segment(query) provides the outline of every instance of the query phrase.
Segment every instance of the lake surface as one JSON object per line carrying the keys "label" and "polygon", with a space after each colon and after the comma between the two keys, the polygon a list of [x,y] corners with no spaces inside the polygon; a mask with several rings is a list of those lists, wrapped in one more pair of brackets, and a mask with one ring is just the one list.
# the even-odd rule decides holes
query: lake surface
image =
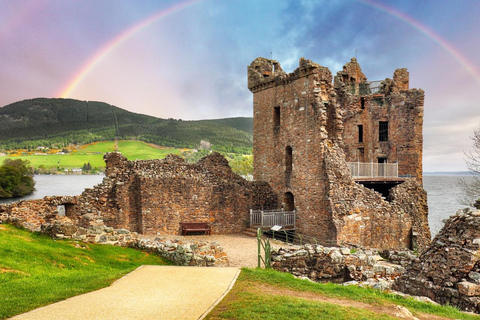
{"label": "lake surface", "polygon": [[424,181],[424,188],[427,192],[427,196],[429,209],[429,225],[433,236],[444,226],[442,220],[446,219],[457,212],[457,210],[468,206],[460,204],[459,199],[463,196],[462,191],[458,188],[456,184],[459,178],[465,178],[467,181],[474,178],[471,176],[432,176],[426,175],[423,177]]}
{"label": "lake surface", "polygon": [[70,196],[79,195],[83,192],[85,188],[90,188],[102,182],[104,175],[35,175],[34,178],[36,191],[30,195],[21,198],[7,199],[0,199],[0,204],[13,202],[21,200],[40,199],[46,196]]}
{"label": "lake surface", "polygon": [[[462,196],[462,192],[457,188],[456,183],[460,176],[436,176],[424,175],[424,187],[428,194],[429,216],[429,224],[433,237],[443,226],[443,220],[456,213],[457,210],[465,207],[465,205],[461,205],[458,199]],[[8,203],[20,200],[39,199],[48,196],[67,196],[80,195],[85,188],[90,188],[102,182],[104,175],[35,175],[34,178],[36,182],[36,191],[31,195],[21,198],[0,200],[0,203]],[[473,177],[466,177],[467,180]]]}

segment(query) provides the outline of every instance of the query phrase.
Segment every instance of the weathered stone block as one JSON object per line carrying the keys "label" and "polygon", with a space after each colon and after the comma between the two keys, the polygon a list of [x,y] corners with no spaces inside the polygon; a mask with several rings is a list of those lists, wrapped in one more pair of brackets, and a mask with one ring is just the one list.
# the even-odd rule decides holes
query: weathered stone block
{"label": "weathered stone block", "polygon": [[480,285],[469,282],[462,282],[458,283],[458,288],[459,292],[461,295],[470,296],[479,296],[480,294]]}

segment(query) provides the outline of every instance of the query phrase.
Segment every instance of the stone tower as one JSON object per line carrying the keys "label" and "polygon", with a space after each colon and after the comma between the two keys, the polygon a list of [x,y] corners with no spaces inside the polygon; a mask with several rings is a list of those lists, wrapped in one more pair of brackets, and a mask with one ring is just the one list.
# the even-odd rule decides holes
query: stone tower
{"label": "stone tower", "polygon": [[[248,68],[248,87],[253,94],[254,122],[254,180],[269,182],[285,210],[297,210],[297,232],[317,237],[327,244],[345,242],[377,247],[411,247],[414,242],[422,246],[430,241],[427,217],[426,194],[421,186],[422,172],[421,158],[422,154],[423,90],[408,90],[408,72],[404,69],[396,70],[393,80],[387,79],[381,82],[368,82],[357,61],[353,59],[333,78],[329,69],[304,58],[300,58],[299,67],[292,73],[286,74],[278,61],[257,57]],[[385,178],[354,179],[346,162],[398,163],[398,174],[395,179]],[[413,203],[419,205],[412,209],[402,207]],[[413,178],[404,183],[407,176]]]}

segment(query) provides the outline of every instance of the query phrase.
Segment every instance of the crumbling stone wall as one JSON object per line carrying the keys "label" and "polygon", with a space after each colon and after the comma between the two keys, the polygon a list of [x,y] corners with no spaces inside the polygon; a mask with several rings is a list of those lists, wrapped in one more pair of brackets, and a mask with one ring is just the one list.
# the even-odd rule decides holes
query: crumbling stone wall
{"label": "crumbling stone wall", "polygon": [[[325,281],[342,283],[347,282],[358,284],[360,283],[383,290],[390,289],[393,284],[394,280],[403,274],[405,270],[403,266],[385,261],[377,252],[372,250],[352,249],[345,247],[324,247],[320,245],[308,245],[301,246],[277,247],[272,250],[272,268],[283,272],[287,272],[299,277],[306,277],[314,281],[320,282]],[[412,254],[407,251],[398,253],[404,255]]]}
{"label": "crumbling stone wall", "polygon": [[459,212],[448,219],[443,227],[433,240],[431,246],[409,265],[406,271],[395,283],[394,289],[410,294],[425,296],[439,303],[457,306],[464,310],[480,313],[480,210],[471,211],[467,209]]}
{"label": "crumbling stone wall", "polygon": [[[258,57],[248,68],[248,86],[253,94],[254,120],[254,180],[268,182],[276,194],[282,207],[297,210],[297,232],[319,237],[323,243],[334,245],[344,242],[380,248],[411,247],[417,243],[420,250],[429,243],[430,239],[427,216],[426,194],[422,187],[421,163],[423,91],[405,90],[408,85],[408,71],[401,69],[395,73],[395,81],[388,80],[391,103],[380,108],[367,101],[374,98],[366,86],[366,78],[356,60],[352,59],[335,78],[335,85],[328,69],[304,58],[300,59],[299,66],[293,73],[286,74],[277,61]],[[372,124],[382,120],[381,116],[389,114],[398,121],[389,127],[404,126],[408,133],[399,128],[393,134],[392,139],[385,144],[389,153],[407,155],[400,165],[406,173],[416,178],[404,186],[397,187],[396,192],[387,199],[380,194],[355,183],[346,164],[346,160],[356,160],[350,151],[358,148],[353,142],[352,128],[358,129],[358,121],[366,119],[364,131],[374,131]],[[378,143],[363,148],[372,148],[365,154],[371,157],[383,156],[383,152]],[[402,141],[396,136],[402,134],[413,139]],[[388,156],[391,162],[399,160]]]}
{"label": "crumbling stone wall", "polygon": [[409,179],[405,182],[392,188],[388,199],[384,198],[381,194],[354,182],[344,161],[339,161],[343,155],[342,149],[338,146],[333,146],[326,151],[325,163],[328,180],[327,186],[329,203],[337,232],[337,244],[348,243],[374,248],[410,248],[420,250],[426,249],[430,242],[430,231],[428,225],[427,193],[415,179]]}
{"label": "crumbling stone wall", "polygon": [[43,226],[53,224],[57,221],[59,213],[58,208],[60,206],[69,206],[74,205],[77,201],[76,197],[64,196],[60,197],[46,197],[42,199],[35,200],[21,201],[9,204],[0,205],[0,223],[10,223],[27,229],[33,231],[41,231]]}
{"label": "crumbling stone wall", "polygon": [[[409,89],[409,72],[404,68],[394,71],[393,81],[388,78],[378,85],[378,89],[373,88],[374,84],[368,82],[355,58],[352,58],[351,62],[347,63],[343,71],[338,72],[334,79],[337,102],[341,108],[344,125],[343,137],[343,145],[347,162],[378,162],[378,158],[393,163],[398,162],[399,176],[412,176],[422,183],[423,123],[424,92],[420,89]],[[379,141],[379,121],[388,122],[388,136],[387,141]],[[363,139],[359,140],[359,125],[363,126]]]}
{"label": "crumbling stone wall", "polygon": [[265,182],[250,182],[233,173],[226,159],[218,153],[213,153],[203,158],[196,164],[189,164],[179,157],[172,154],[161,160],[129,161],[119,153],[110,153],[105,156],[106,166],[106,176],[102,184],[84,192],[80,197],[75,207],[69,210],[68,216],[82,226],[86,226],[100,222],[116,228],[124,228],[144,234],[180,234],[180,222],[206,222],[212,227],[212,233],[234,233],[243,231],[248,221],[250,208],[259,209],[267,209],[277,206],[276,197]]}
{"label": "crumbling stone wall", "polygon": [[58,205],[65,205],[65,215],[73,225],[85,228],[93,226],[106,226],[118,229],[125,229],[144,234],[180,234],[180,222],[206,222],[212,227],[212,233],[237,233],[243,231],[249,222],[249,209],[269,209],[277,207],[277,200],[269,185],[264,182],[250,182],[233,173],[226,159],[218,153],[213,153],[203,158],[196,164],[188,164],[178,156],[170,155],[161,160],[129,161],[119,153],[110,153],[105,155],[106,167],[106,176],[101,184],[86,190],[78,197],[55,197],[31,201],[25,201],[15,204],[0,207],[0,219],[5,221],[18,220],[22,226],[34,225],[28,229],[39,231],[42,225],[53,224],[58,217]]}

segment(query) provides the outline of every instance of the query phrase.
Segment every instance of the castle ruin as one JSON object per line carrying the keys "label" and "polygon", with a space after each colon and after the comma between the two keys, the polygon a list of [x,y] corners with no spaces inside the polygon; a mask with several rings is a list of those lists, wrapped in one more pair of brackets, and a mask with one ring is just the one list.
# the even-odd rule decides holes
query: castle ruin
{"label": "castle ruin", "polygon": [[369,83],[354,57],[333,79],[330,70],[304,58],[300,59],[299,66],[293,73],[286,74],[278,61],[257,57],[248,68],[248,87],[253,94],[254,124],[254,180],[268,182],[272,187],[284,209],[288,211],[295,209],[297,213],[296,232],[317,237],[330,244],[348,243],[378,248],[407,247],[424,248],[430,241],[430,233],[427,220],[428,210],[425,192],[422,187],[423,108],[424,92],[418,89],[409,89],[409,77],[406,69],[396,69],[393,79]]}
{"label": "castle ruin", "polygon": [[378,82],[369,82],[354,58],[334,78],[328,69],[303,58],[294,73],[286,74],[277,61],[257,57],[248,68],[248,86],[254,96],[254,182],[248,181],[233,173],[226,159],[218,153],[212,153],[195,164],[188,164],[178,156],[170,155],[161,160],[129,161],[119,153],[106,154],[106,176],[101,184],[85,191],[79,196],[20,203],[0,207],[0,222],[14,220],[34,231],[55,223],[60,211],[65,211],[65,220],[78,227],[105,226],[125,229],[144,234],[180,234],[180,222],[207,222],[214,233],[239,233],[249,226],[249,209],[295,211],[295,232],[316,237],[319,242],[330,245],[348,244],[377,248],[413,248],[424,249],[430,242],[426,193],[422,187],[422,160],[423,91],[410,88],[407,69],[397,69],[393,78]]}

